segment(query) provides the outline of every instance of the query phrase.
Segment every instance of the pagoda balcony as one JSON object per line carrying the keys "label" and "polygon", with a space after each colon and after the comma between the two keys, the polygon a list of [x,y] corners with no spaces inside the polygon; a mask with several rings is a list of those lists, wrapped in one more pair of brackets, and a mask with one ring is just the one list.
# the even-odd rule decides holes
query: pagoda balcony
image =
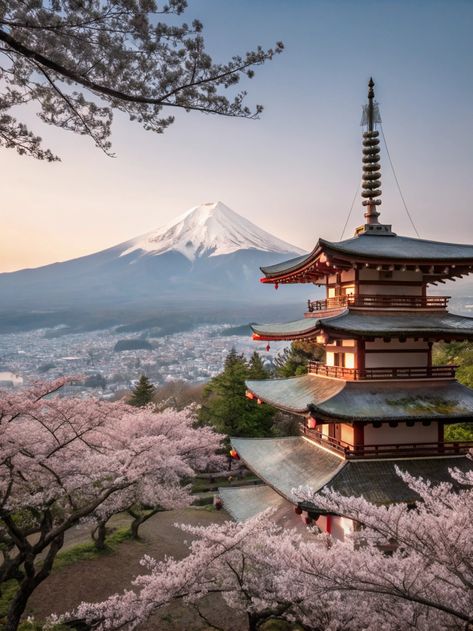
{"label": "pagoda balcony", "polygon": [[308,367],[308,372],[312,374],[351,381],[356,380],[423,379],[454,379],[457,366],[449,365],[440,366],[400,367],[387,367],[365,368],[360,369],[354,368],[348,368],[337,366],[329,366],[321,362],[314,361],[310,361]]}
{"label": "pagoda balcony", "polygon": [[388,458],[407,457],[416,457],[442,455],[459,455],[468,453],[473,447],[473,441],[439,442],[423,442],[403,443],[381,444],[372,444],[354,445],[347,442],[330,437],[315,429],[310,429],[301,424],[301,428],[302,434],[311,440],[339,454],[348,459]]}
{"label": "pagoda balcony", "polygon": [[319,312],[347,307],[351,307],[367,309],[390,309],[403,310],[410,309],[446,310],[450,296],[420,296],[398,295],[366,295],[347,295],[312,301],[308,299],[308,315],[318,315]]}

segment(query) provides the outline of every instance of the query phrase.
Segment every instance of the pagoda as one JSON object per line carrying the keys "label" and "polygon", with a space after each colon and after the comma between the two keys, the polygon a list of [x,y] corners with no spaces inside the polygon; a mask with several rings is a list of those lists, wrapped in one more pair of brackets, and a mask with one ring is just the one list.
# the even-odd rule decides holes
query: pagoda
{"label": "pagoda", "polygon": [[301,435],[296,437],[265,439],[232,438],[232,445],[246,465],[267,484],[267,492],[259,491],[259,496],[274,504],[275,494],[292,503],[305,520],[341,539],[354,528],[354,523],[340,516],[327,514],[312,505],[297,504],[292,493],[293,488],[307,485],[318,491],[328,487],[350,496],[361,496],[375,503],[414,502],[418,499],[396,473],[396,467],[435,482],[452,481],[448,471],[451,467],[470,468],[466,455],[473,443],[444,442],[444,428],[447,424],[473,421],[473,391],[455,380],[455,366],[433,366],[431,350],[435,341],[473,340],[473,319],[448,313],[448,296],[428,295],[428,286],[459,278],[473,272],[473,245],[446,243],[397,235],[389,224],[380,223],[381,188],[379,110],[374,97],[374,81],[369,81],[368,102],[363,109],[363,165],[362,200],[365,223],[357,228],[353,238],[337,242],[320,239],[310,253],[263,269],[262,282],[279,286],[290,283],[305,283],[325,287],[326,297],[322,300],[310,300],[303,318],[289,323],[252,325],[254,340],[313,340],[324,347],[325,361],[310,361],[307,374],[298,377],[247,382],[248,397],[301,417]]}

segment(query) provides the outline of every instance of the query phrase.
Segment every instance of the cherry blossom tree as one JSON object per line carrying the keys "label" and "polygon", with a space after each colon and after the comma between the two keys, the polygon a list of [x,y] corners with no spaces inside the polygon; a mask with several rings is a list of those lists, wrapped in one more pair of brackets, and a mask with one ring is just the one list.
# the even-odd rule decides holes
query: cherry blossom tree
{"label": "cherry blossom tree", "polygon": [[189,503],[189,489],[182,486],[182,480],[193,476],[192,465],[203,467],[214,460],[214,453],[220,443],[220,437],[208,428],[195,430],[193,418],[189,412],[157,414],[150,409],[137,409],[122,403],[112,403],[91,399],[79,399],[56,396],[66,380],[58,380],[50,383],[39,383],[24,392],[6,391],[0,393],[0,540],[3,558],[0,567],[0,584],[13,579],[18,582],[18,590],[11,603],[5,628],[9,631],[16,629],[29,597],[40,583],[48,577],[68,530],[86,518],[110,515],[140,501],[154,507],[171,508]]}
{"label": "cherry blossom tree", "polygon": [[166,510],[184,508],[192,503],[191,489],[190,485],[183,486],[182,481],[191,478],[196,471],[213,470],[222,470],[225,465],[225,459],[217,454],[221,437],[208,427],[195,427],[195,413],[192,407],[179,411],[169,408],[156,414],[153,406],[131,412],[127,411],[124,417],[124,422],[133,424],[133,433],[144,438],[153,437],[166,441],[169,447],[162,462],[149,474],[138,483],[121,491],[100,505],[93,515],[96,525],[93,536],[98,548],[103,548],[105,544],[106,525],[111,516],[119,512],[126,511],[133,519],[130,527],[132,538],[138,538],[140,526],[157,513]]}
{"label": "cherry blossom tree", "polygon": [[123,112],[146,129],[161,134],[174,120],[172,112],[181,109],[233,117],[256,118],[262,110],[261,105],[252,110],[245,104],[246,91],[241,91],[229,98],[222,93],[237,84],[242,76],[252,78],[255,68],[283,50],[281,42],[272,49],[264,50],[260,47],[243,55],[235,55],[227,63],[215,63],[205,49],[200,20],[179,24],[175,17],[181,15],[187,6],[186,0],[168,0],[166,4],[150,0],[10,0],[0,3],[0,77],[2,84],[0,99],[0,146],[14,148],[20,153],[51,161],[59,159],[49,150],[42,147],[41,139],[16,118],[18,107],[30,103],[35,104],[40,119],[47,124],[88,136],[107,154],[111,152],[110,136],[113,111]]}
{"label": "cherry blossom tree", "polygon": [[297,491],[300,498],[357,521],[362,527],[344,541],[336,541],[309,528],[306,535],[276,527],[268,511],[240,524],[228,522],[220,526],[198,527],[180,526],[196,538],[190,545],[190,554],[185,559],[157,561],[146,557],[142,562],[149,572],[137,578],[132,589],[98,604],[82,604],[74,614],[102,629],[132,629],[162,607],[177,599],[198,604],[203,596],[213,593],[221,594],[230,607],[246,614],[249,630],[254,631],[272,617],[298,622],[307,630],[367,631],[416,629],[420,631],[473,629],[473,552],[471,544],[473,533],[473,473],[452,472],[453,479],[464,488],[453,488],[453,483],[434,485],[399,472],[404,480],[420,498],[415,507],[403,505],[375,506],[360,498],[346,498],[330,491],[322,495],[314,494],[308,488]]}

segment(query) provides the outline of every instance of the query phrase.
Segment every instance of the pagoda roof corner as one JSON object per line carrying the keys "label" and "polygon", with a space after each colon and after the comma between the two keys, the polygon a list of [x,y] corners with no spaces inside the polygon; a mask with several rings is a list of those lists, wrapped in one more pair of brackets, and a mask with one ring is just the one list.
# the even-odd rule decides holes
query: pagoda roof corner
{"label": "pagoda roof corner", "polygon": [[[357,264],[365,263],[423,265],[450,265],[464,268],[473,266],[473,245],[452,243],[428,240],[396,235],[392,233],[361,232],[353,237],[339,242],[332,242],[320,237],[313,249],[309,254],[284,261],[274,265],[260,268],[265,276],[261,280],[265,283],[292,282],[315,282],[315,278],[324,274],[333,273],[336,269],[349,268]],[[445,278],[449,277],[450,273],[445,273]],[[329,260],[337,262],[332,265]],[[468,274],[469,269],[462,272]],[[319,260],[325,254],[325,259]]]}

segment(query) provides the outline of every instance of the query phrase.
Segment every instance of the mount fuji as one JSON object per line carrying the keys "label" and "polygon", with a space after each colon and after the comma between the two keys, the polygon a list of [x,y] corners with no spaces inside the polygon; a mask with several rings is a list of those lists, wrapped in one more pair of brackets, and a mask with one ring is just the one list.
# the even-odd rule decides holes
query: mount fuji
{"label": "mount fuji", "polygon": [[[87,307],[133,307],[141,305],[183,305],[187,302],[218,305],[223,303],[250,302],[266,303],[276,298],[275,293],[259,283],[259,267],[300,255],[304,251],[268,233],[220,202],[198,205],[173,221],[156,230],[99,252],[78,258],[41,267],[0,274],[0,294],[2,309],[49,309]],[[285,298],[294,300],[294,292],[288,291]],[[278,295],[279,301],[284,300],[284,296]]]}

